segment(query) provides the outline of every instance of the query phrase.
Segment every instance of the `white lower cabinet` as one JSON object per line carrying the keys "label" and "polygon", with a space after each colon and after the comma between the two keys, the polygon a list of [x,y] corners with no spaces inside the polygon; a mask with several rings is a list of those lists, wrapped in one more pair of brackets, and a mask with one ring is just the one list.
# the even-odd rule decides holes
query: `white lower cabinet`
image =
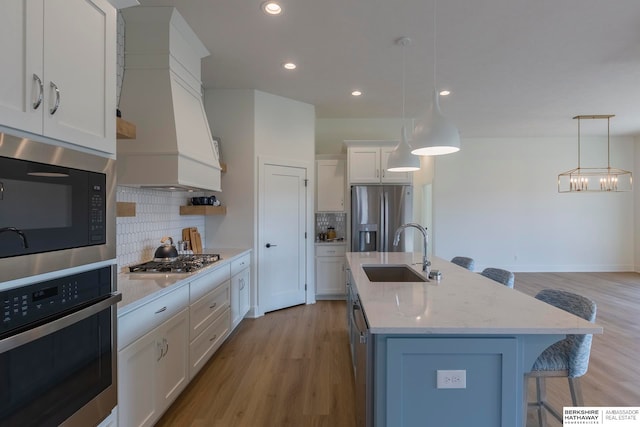
{"label": "white lower cabinet", "polygon": [[232,275],[231,284],[231,305],[232,331],[237,326],[248,312],[250,308],[250,291],[251,285],[250,276],[250,255],[248,254],[243,257],[233,262],[231,266]]}
{"label": "white lower cabinet", "polygon": [[189,323],[188,309],[184,308],[177,314],[119,352],[118,361],[119,376],[118,389],[119,425],[122,427],[129,426],[133,427],[152,426],[185,387],[189,381],[188,370],[188,333]]}
{"label": "white lower cabinet", "polygon": [[[213,270],[190,281],[174,285],[175,289],[118,316],[118,405],[117,418],[119,427],[141,427],[154,425],[170,405],[226,339],[232,329],[232,311],[241,318],[249,311],[249,279],[250,253],[222,264]],[[232,296],[232,287],[237,291]]]}
{"label": "white lower cabinet", "polygon": [[[189,378],[192,379],[218,348],[229,334],[231,325],[230,304],[230,267],[227,265],[212,274],[203,277],[192,283],[190,310],[191,315],[189,337],[190,335],[189,354]],[[201,297],[202,292],[207,292]]]}
{"label": "white lower cabinet", "polygon": [[345,271],[346,267],[345,252],[347,247],[343,244],[335,245],[316,245],[316,294],[317,298],[342,298],[346,293],[346,276]]}

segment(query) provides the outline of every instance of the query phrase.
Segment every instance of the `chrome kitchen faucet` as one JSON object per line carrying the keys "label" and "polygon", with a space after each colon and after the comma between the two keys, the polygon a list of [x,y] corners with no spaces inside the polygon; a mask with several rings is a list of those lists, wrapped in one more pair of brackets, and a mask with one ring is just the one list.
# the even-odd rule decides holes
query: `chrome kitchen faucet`
{"label": "chrome kitchen faucet", "polygon": [[426,228],[416,223],[407,223],[398,227],[396,230],[393,242],[393,246],[397,246],[399,242],[401,232],[407,228],[411,227],[418,229],[422,233],[423,237],[423,251],[422,270],[429,273],[429,268],[431,264],[427,256],[428,240],[428,236]]}

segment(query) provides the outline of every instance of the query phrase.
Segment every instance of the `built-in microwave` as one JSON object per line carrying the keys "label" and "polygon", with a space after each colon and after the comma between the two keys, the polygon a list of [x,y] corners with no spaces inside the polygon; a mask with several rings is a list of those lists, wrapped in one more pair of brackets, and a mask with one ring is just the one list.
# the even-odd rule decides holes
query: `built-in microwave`
{"label": "built-in microwave", "polygon": [[11,280],[115,258],[115,179],[113,159],[76,150],[0,133],[0,282]]}

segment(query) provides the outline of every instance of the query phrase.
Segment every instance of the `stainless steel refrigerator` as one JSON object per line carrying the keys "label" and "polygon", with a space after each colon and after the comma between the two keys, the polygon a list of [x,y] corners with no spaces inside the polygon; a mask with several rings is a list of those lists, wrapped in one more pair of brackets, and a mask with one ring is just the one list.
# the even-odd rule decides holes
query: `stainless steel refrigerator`
{"label": "stainless steel refrigerator", "polygon": [[351,187],[351,251],[356,252],[378,251],[383,252],[398,252],[411,251],[413,247],[413,239],[406,240],[405,232],[401,234],[398,246],[393,247],[393,240],[396,229],[401,225],[412,221],[413,199],[412,186],[406,185],[359,185]]}

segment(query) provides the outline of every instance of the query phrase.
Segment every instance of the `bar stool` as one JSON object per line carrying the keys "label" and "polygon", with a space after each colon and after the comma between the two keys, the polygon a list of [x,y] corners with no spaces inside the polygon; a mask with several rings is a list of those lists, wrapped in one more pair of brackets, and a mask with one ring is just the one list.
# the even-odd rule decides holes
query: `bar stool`
{"label": "bar stool", "polygon": [[[567,338],[554,344],[546,349],[538,358],[534,364],[532,370],[527,376],[536,378],[536,401],[527,404],[537,408],[539,427],[546,427],[546,420],[545,409],[562,423],[562,415],[546,402],[545,383],[545,377],[567,377],[573,406],[583,406],[583,401],[579,378],[587,372],[592,340],[592,334],[567,335]],[[595,302],[583,296],[562,290],[546,289],[539,292],[535,298],[590,321],[595,322],[597,308]]]}
{"label": "bar stool", "polygon": [[473,258],[465,257],[461,256],[457,256],[453,258],[452,257],[451,262],[457,265],[465,268],[471,271],[473,271],[475,266],[475,262]]}
{"label": "bar stool", "polygon": [[507,270],[496,268],[485,268],[480,274],[484,276],[511,288],[515,287],[514,286],[515,277],[513,273]]}

